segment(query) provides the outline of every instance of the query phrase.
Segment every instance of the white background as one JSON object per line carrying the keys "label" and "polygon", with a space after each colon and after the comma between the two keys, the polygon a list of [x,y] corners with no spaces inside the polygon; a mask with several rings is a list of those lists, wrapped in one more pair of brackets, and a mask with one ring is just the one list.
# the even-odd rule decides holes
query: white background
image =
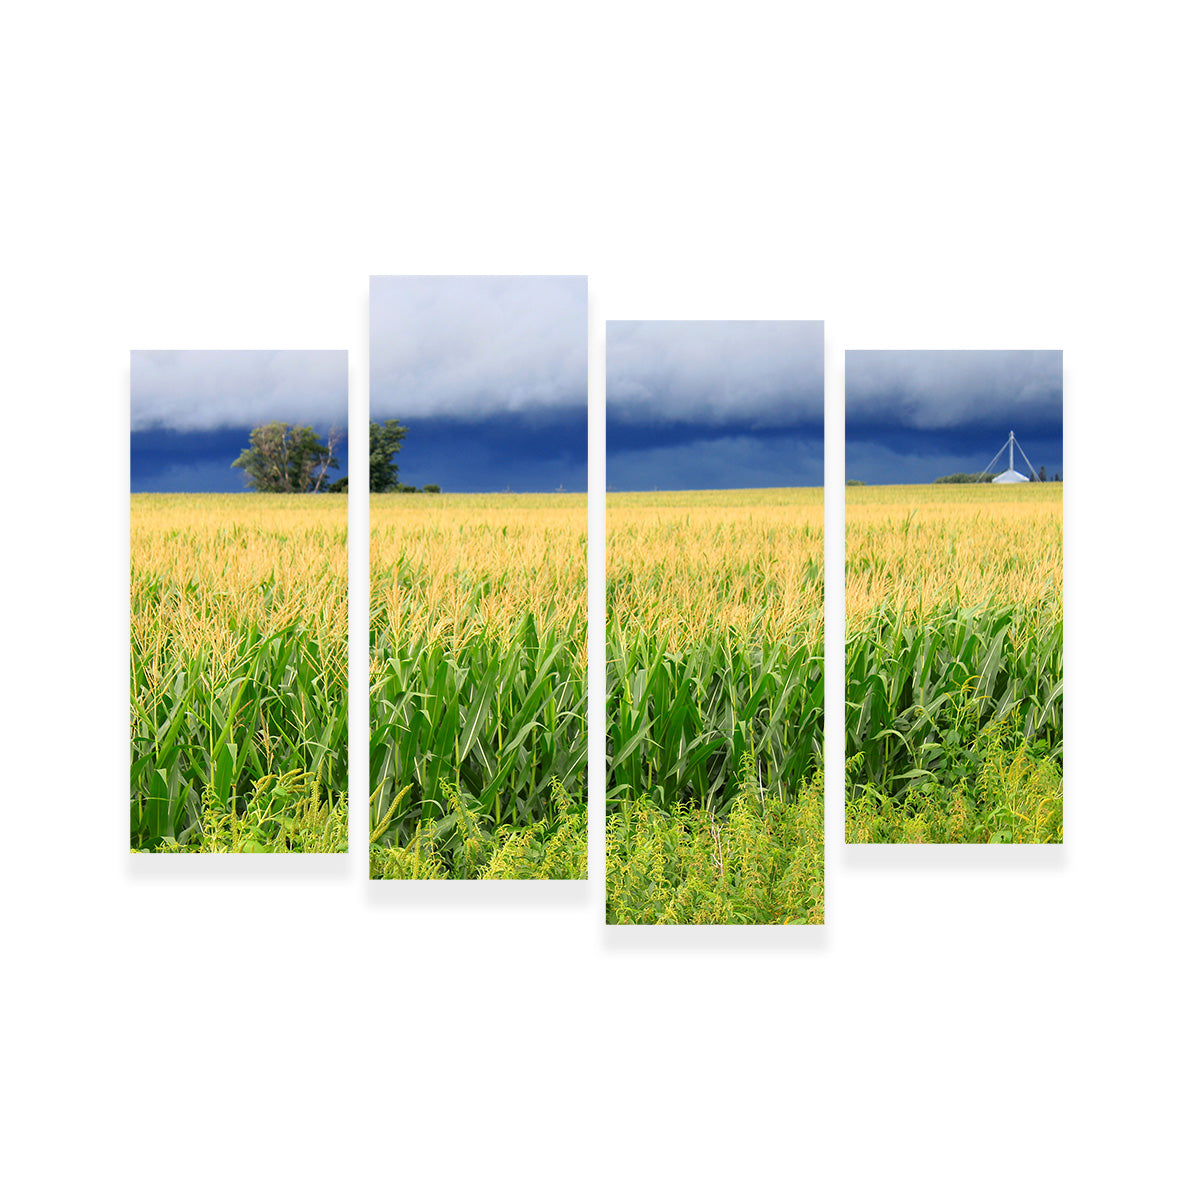
{"label": "white background", "polygon": [[[15,1196],[654,1195],[1174,1196],[1194,1187],[1196,810],[1194,494],[1196,417],[1195,75],[1186,5],[713,4],[283,5],[26,5],[7,14],[0,82],[4,128],[4,389],[9,477],[5,803],[4,1170]],[[590,885],[369,888],[361,846],[345,862],[137,860],[126,853],[128,352],[131,347],[349,348],[357,468],[363,470],[368,275],[404,273],[589,273],[592,299],[592,486],[603,486],[603,322],[607,317],[824,318],[827,331],[831,713],[839,702],[841,354],[845,347],[1064,348],[1067,366],[1068,840],[1066,848],[841,849],[840,784],[830,781],[827,927],[823,930],[604,930],[597,822]],[[363,685],[365,607],[354,605],[354,683]],[[359,701],[352,755],[361,802],[365,745]],[[592,645],[599,661],[602,585],[592,570]],[[366,579],[360,485],[352,569]],[[599,568],[601,506],[593,505],[593,565]]]}

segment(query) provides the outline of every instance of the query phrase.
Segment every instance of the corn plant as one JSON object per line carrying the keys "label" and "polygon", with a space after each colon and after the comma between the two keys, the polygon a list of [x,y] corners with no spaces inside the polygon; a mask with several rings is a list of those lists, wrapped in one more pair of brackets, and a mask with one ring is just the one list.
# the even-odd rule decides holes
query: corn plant
{"label": "corn plant", "polygon": [[583,811],[586,777],[586,500],[577,496],[496,497],[387,495],[372,497],[372,620],[370,769],[373,823],[379,851],[434,840],[436,852],[459,862],[464,821],[469,815],[493,836],[498,829],[532,829],[556,812],[555,788],[564,787]]}
{"label": "corn plant", "polygon": [[730,810],[738,792],[740,763],[750,753],[761,786],[793,792],[820,767],[824,704],[823,647],[823,493],[818,489],[781,489],[761,492],[624,494],[608,497],[608,801],[642,799],[666,810],[695,805],[721,816]]}
{"label": "corn plant", "polygon": [[[932,829],[946,840],[991,840],[996,830],[976,816],[1001,757],[1011,765],[1031,761],[1038,765],[1039,833],[1055,841],[1054,819],[1041,819],[1058,803],[1057,837],[1061,839],[1061,775],[1063,719],[1062,485],[1040,484],[1027,487],[956,486],[857,488],[847,492],[846,627],[847,833],[856,840],[934,840]],[[936,803],[953,808],[958,817],[926,818]],[[1029,840],[1011,821],[1006,840]]]}
{"label": "corn plant", "polygon": [[1040,743],[1048,754],[1060,758],[1062,741],[1063,645],[1061,616],[1043,621],[1019,608],[972,608],[931,615],[917,626],[885,610],[848,642],[846,668],[846,753],[858,762],[852,783],[899,795],[928,777],[944,781],[974,772],[979,751],[972,746],[978,731],[993,721],[1011,720],[1027,743]]}
{"label": "corn plant", "polygon": [[134,495],[131,510],[131,845],[136,849],[203,849],[205,822],[218,810],[234,820],[254,803],[262,780],[272,777],[304,778],[305,804],[316,786],[323,802],[336,803],[347,791],[346,508],[342,497]]}
{"label": "corn plant", "polygon": [[641,630],[626,636],[615,623],[608,642],[608,799],[644,797],[666,809],[680,804],[699,805],[721,815],[728,810],[739,787],[737,772],[743,757],[750,753],[763,785],[790,787],[809,777],[820,764],[824,703],[823,668],[820,647],[743,644],[714,640],[701,642],[687,652],[669,651]]}

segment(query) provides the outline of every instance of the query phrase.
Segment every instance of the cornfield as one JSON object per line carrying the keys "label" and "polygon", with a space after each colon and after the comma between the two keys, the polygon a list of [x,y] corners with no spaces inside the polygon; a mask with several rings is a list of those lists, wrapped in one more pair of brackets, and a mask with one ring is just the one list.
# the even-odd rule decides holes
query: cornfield
{"label": "cornfield", "polygon": [[1058,483],[1021,486],[957,485],[849,489],[846,512],[846,671],[848,803],[868,796],[923,805],[961,785],[968,797],[985,760],[997,758],[995,739],[982,743],[983,730],[1005,728],[1012,753],[1018,745],[1036,749],[1037,756],[1062,763],[1063,629],[1062,487]]}
{"label": "cornfield", "polygon": [[[771,796],[789,805],[810,792],[823,758],[823,493],[819,488],[759,491],[622,494],[609,496],[607,540],[608,799],[610,921],[705,921],[720,913],[770,912],[773,905],[750,901],[743,893],[749,876],[734,883],[722,866],[717,878],[701,878],[680,859],[652,887],[647,876],[642,915],[629,872],[648,855],[664,867],[653,845],[674,845],[688,862],[701,860],[688,814],[702,814],[709,849],[720,845],[720,825],[753,801],[766,828]],[[821,846],[811,838],[804,841],[805,879],[820,879]],[[817,920],[822,905],[804,884],[805,904],[791,913],[794,920]],[[668,815],[676,832],[666,837],[660,823],[632,818],[650,808]],[[642,846],[628,844],[631,828],[649,840]],[[665,878],[673,879],[677,892],[663,899]],[[778,810],[774,813],[779,831],[787,824]]]}
{"label": "cornfield", "polygon": [[465,818],[492,837],[505,829],[527,830],[544,821],[551,837],[558,817],[579,815],[586,805],[586,497],[581,495],[383,495],[371,497],[371,605],[370,762],[374,876],[388,875],[385,850],[406,847],[418,833],[425,842],[439,845],[448,863],[469,861],[461,851]]}
{"label": "cornfield", "polygon": [[752,755],[763,787],[787,786],[805,778],[820,765],[823,710],[823,493],[819,488],[759,491],[626,494],[609,496],[607,541],[609,801],[645,797],[666,809],[680,802],[726,813],[738,791],[738,768],[747,751]]}
{"label": "cornfield", "polygon": [[328,830],[343,825],[347,782],[347,510],[345,497],[313,496],[135,494],[131,498],[131,839],[133,849],[190,849],[279,850],[307,848],[318,823],[320,849],[346,849]]}

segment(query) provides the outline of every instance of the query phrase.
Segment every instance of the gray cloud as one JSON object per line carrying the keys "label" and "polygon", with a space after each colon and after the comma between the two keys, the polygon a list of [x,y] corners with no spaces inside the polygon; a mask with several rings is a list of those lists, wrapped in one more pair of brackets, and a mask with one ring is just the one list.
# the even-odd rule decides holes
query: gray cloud
{"label": "gray cloud", "polygon": [[471,417],[587,404],[587,276],[378,276],[371,279],[370,329],[371,411],[374,418]]}
{"label": "gray cloud", "polygon": [[180,350],[176,351],[133,351],[131,357],[131,428],[133,432],[159,428],[188,432],[231,427],[248,427],[275,419],[316,426],[346,425],[348,412],[347,351],[338,350]]}
{"label": "gray cloud", "polygon": [[923,430],[944,429],[966,424],[983,425],[1034,419],[1040,423],[1062,418],[1062,351],[995,351],[865,350],[846,352],[846,412],[848,422],[868,422],[874,419]]}
{"label": "gray cloud", "polygon": [[821,321],[612,321],[607,326],[607,404],[609,420],[679,422],[718,426],[740,424],[751,429],[819,422],[823,419],[824,363],[824,329]]}

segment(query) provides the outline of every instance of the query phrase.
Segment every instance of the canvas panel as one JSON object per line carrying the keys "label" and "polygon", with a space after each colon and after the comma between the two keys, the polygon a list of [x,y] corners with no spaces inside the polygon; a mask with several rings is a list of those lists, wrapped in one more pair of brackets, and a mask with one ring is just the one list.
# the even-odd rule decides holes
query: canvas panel
{"label": "canvas panel", "polygon": [[131,849],[144,852],[341,853],[347,850],[348,740],[347,498],[346,494],[347,356],[345,351],[181,351],[134,351],[131,358],[131,775],[130,779]]}
{"label": "canvas panel", "polygon": [[823,859],[824,583],[824,330],[821,321],[618,321],[607,326],[607,920],[610,925],[823,924]]}
{"label": "canvas panel", "polygon": [[370,871],[374,880],[583,879],[587,874],[586,739],[587,569],[587,279],[582,276],[403,276],[371,279],[371,452]]}
{"label": "canvas panel", "polygon": [[1063,369],[1060,351],[888,351],[846,353],[846,840],[853,843],[1055,843],[1063,839]]}

